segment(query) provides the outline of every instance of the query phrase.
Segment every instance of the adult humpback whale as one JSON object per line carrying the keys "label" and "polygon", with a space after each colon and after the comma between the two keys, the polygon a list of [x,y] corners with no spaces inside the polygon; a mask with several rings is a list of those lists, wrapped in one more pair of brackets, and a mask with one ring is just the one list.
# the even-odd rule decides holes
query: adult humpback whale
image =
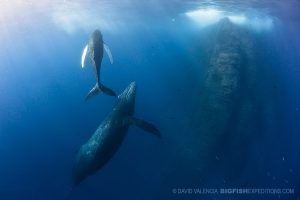
{"label": "adult humpback whale", "polygon": [[73,183],[75,187],[88,176],[93,174],[108,162],[116,152],[121,144],[126,135],[128,129],[130,125],[135,125],[141,128],[146,131],[150,132],[159,137],[161,137],[160,131],[152,124],[140,119],[133,117],[134,111],[136,91],[136,83],[132,82],[123,92],[123,93],[118,96],[117,101],[112,111],[104,120],[99,126],[95,132],[91,137],[86,143],[82,145],[77,154],[73,170]]}
{"label": "adult humpback whale", "polygon": [[86,97],[86,100],[100,93],[101,92],[103,92],[108,95],[112,96],[116,96],[116,93],[111,89],[105,86],[101,83],[100,76],[101,63],[103,58],[103,49],[106,51],[109,57],[111,63],[113,63],[113,60],[112,55],[107,45],[104,44],[101,32],[99,30],[95,30],[92,34],[87,45],[85,47],[82,56],[82,63],[81,61],[82,69],[84,66],[84,62],[87,54],[88,58],[94,69],[96,77],[96,84],[90,91]]}

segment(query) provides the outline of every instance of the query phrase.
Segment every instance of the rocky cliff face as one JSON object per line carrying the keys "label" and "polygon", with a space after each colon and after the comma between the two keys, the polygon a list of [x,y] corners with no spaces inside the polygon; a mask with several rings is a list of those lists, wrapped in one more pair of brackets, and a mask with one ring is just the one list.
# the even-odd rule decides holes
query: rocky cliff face
{"label": "rocky cliff face", "polygon": [[[263,92],[272,89],[272,79],[268,78],[268,69],[267,64],[264,60],[262,49],[260,47],[259,41],[253,33],[247,29],[233,25],[228,19],[224,19],[215,26],[211,28],[210,41],[206,42],[207,62],[203,70],[205,74],[204,79],[197,83],[199,92],[193,96],[191,119],[187,122],[185,131],[182,135],[183,145],[174,159],[164,183],[167,187],[174,188],[199,187],[203,186],[207,187],[210,183],[214,187],[239,183],[240,184],[246,184],[251,181],[252,177],[247,176],[245,172],[250,171],[258,174],[265,172],[260,172],[260,167],[256,167],[254,162],[258,162],[255,154],[256,148],[256,143],[266,136],[268,127],[268,121],[274,114],[276,103],[272,102],[270,95]],[[171,195],[171,190],[164,192]],[[173,195],[174,198],[183,198]],[[249,163],[253,163],[249,169]]]}

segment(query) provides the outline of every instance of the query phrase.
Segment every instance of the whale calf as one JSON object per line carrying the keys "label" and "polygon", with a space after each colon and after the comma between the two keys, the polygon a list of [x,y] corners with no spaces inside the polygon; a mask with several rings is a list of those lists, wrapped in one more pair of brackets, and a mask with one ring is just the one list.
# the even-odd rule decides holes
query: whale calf
{"label": "whale calf", "polygon": [[86,97],[86,100],[102,92],[110,96],[117,96],[115,92],[111,89],[105,86],[101,83],[100,74],[101,68],[101,64],[103,57],[103,51],[104,49],[107,53],[109,57],[111,63],[113,63],[113,58],[111,53],[107,45],[103,42],[103,38],[101,33],[99,30],[95,30],[92,34],[87,45],[85,47],[83,51],[81,64],[83,69],[84,65],[84,63],[86,56],[88,56],[88,60],[92,65],[93,66],[96,77],[96,82],[95,86],[91,89]]}
{"label": "whale calf", "polygon": [[124,139],[130,125],[135,125],[161,138],[161,132],[152,124],[140,119],[133,117],[134,113],[136,90],[136,83],[132,82],[118,97],[115,105],[113,109],[99,126],[95,132],[87,142],[83,144],[77,153],[73,169],[73,185],[76,186],[88,176],[93,174],[96,172],[108,162],[118,150]]}

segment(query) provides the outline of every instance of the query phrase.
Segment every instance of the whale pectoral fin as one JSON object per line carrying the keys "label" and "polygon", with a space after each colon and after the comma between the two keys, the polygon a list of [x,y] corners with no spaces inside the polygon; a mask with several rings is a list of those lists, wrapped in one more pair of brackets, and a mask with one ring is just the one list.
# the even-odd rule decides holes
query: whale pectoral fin
{"label": "whale pectoral fin", "polygon": [[84,68],[84,64],[88,49],[88,45],[86,45],[83,51],[82,56],[81,63],[81,67]]}
{"label": "whale pectoral fin", "polygon": [[107,46],[104,42],[103,45],[104,49],[108,56],[111,64],[113,64],[113,57],[109,47],[108,48],[108,44]]}
{"label": "whale pectoral fin", "polygon": [[132,124],[144,130],[145,131],[152,133],[158,137],[161,138],[162,136],[160,132],[154,125],[150,123],[145,121],[146,120],[139,119],[132,117],[130,121],[131,121]]}

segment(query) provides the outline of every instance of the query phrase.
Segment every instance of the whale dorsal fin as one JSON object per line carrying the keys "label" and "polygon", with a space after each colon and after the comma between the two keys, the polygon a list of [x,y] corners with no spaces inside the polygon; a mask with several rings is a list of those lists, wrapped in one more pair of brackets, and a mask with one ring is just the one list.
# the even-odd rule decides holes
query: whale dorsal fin
{"label": "whale dorsal fin", "polygon": [[103,45],[104,49],[108,56],[111,64],[113,64],[113,57],[109,47],[108,48],[108,44],[107,46],[104,42]]}
{"label": "whale dorsal fin", "polygon": [[152,133],[158,137],[161,138],[162,136],[159,130],[151,123],[145,121],[145,120],[134,118],[136,117],[132,117],[131,116],[130,121],[131,124],[136,126],[144,130],[145,131]]}
{"label": "whale dorsal fin", "polygon": [[85,59],[87,54],[88,49],[88,45],[86,45],[83,51],[82,56],[81,63],[81,67],[84,68]]}

